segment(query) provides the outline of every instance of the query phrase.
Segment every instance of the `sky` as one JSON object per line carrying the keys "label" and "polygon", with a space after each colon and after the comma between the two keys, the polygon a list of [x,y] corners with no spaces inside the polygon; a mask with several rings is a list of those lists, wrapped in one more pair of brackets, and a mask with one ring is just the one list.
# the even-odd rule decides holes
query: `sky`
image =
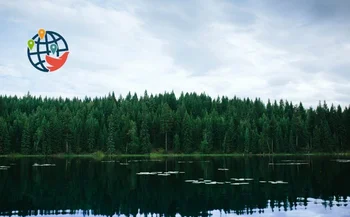
{"label": "sky", "polygon": [[[55,97],[65,97],[104,96],[113,91],[117,95],[126,95],[129,91],[142,96],[146,89],[150,95],[174,91],[177,96],[182,92],[190,92],[205,93],[213,97],[222,96],[245,98],[261,98],[264,102],[283,99],[308,106],[317,106],[319,102],[325,100],[330,104],[350,106],[350,0],[291,0],[287,1],[275,0],[138,0],[59,0],[12,0],[0,2],[0,95],[12,95],[23,96],[29,91],[31,95]],[[60,69],[51,73],[44,73],[37,70],[28,62],[27,51],[27,41],[36,34],[40,28],[57,32],[63,36],[68,43],[70,53],[66,64]]]}

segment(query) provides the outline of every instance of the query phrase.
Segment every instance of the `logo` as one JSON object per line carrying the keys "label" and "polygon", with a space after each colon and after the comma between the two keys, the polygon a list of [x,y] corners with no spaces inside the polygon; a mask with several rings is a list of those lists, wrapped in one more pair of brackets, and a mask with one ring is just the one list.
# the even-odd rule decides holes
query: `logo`
{"label": "logo", "polygon": [[69,52],[68,45],[65,39],[59,34],[55,32],[51,31],[46,31],[43,29],[39,29],[38,34],[34,35],[27,43],[28,48],[27,49],[27,55],[29,60],[33,67],[40,71],[45,72],[52,72],[62,67],[65,63],[67,59]]}

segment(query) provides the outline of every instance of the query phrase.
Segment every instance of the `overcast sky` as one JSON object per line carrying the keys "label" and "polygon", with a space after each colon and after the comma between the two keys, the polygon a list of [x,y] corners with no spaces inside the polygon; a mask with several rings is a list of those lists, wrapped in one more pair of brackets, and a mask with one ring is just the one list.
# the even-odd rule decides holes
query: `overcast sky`
{"label": "overcast sky", "polygon": [[[278,100],[282,98],[297,103],[301,101],[307,106],[316,106],[320,100],[348,106],[350,101],[350,1],[346,0],[231,0],[150,0],[138,1],[94,0],[90,1],[76,0],[13,0],[0,2],[0,95],[23,95],[29,91],[33,95],[70,97],[75,96],[103,96],[112,91],[117,95],[126,95],[129,91],[143,94],[144,90],[155,94],[173,91],[178,95],[181,91],[188,92],[206,93],[213,97],[220,95],[244,97]],[[69,46],[70,52],[67,62],[60,70],[50,73],[43,73],[32,67],[28,60],[26,52],[27,40],[37,33],[39,28],[58,32],[65,38]]]}

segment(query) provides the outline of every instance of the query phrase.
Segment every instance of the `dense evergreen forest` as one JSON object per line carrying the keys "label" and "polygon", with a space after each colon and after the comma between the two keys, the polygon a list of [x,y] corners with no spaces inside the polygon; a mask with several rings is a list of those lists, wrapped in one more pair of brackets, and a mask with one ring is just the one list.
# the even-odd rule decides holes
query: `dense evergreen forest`
{"label": "dense evergreen forest", "polygon": [[35,97],[28,94],[21,98],[14,96],[0,96],[0,154],[18,153],[27,154],[88,153],[99,151],[115,154],[126,154],[149,153],[153,151],[179,153],[284,153],[307,152],[344,152],[350,150],[350,108],[328,106],[325,101],[314,108],[305,109],[302,104],[295,105],[291,102],[285,101],[263,103],[260,99],[240,99],[236,97],[229,99],[225,97],[214,99],[205,94],[187,93],[176,98],[174,92],[155,95],[148,95],[146,91],[141,97],[129,93],[125,98],[116,98],[114,92],[103,98],[72,99]]}

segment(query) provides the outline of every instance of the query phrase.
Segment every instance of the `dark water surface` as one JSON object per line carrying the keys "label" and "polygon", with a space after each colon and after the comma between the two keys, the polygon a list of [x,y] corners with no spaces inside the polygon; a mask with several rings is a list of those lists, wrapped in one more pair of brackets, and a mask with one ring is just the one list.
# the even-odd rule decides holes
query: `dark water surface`
{"label": "dark water surface", "polygon": [[[350,216],[350,160],[340,160],[336,157],[234,157],[219,157],[217,158],[177,158],[157,159],[135,158],[107,159],[101,160],[77,158],[70,159],[50,158],[40,158],[16,159],[0,158],[0,207],[0,216],[40,216],[44,215],[59,216],[86,216],[90,215],[119,216],[234,216],[337,216],[341,217]],[[139,172],[154,172],[150,174],[144,174]]]}

